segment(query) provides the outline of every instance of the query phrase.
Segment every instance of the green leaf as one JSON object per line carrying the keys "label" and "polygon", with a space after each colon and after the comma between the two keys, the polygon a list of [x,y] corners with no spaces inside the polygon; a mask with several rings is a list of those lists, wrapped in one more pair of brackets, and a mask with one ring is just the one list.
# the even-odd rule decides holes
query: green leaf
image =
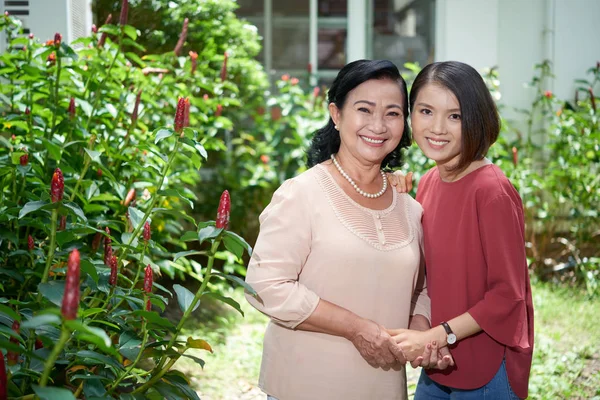
{"label": "green leaf", "polygon": [[217,237],[222,231],[222,229],[218,229],[214,226],[210,225],[199,229],[198,233],[198,237],[199,243],[201,243],[208,239],[212,239]]}
{"label": "green leaf", "polygon": [[87,153],[90,158],[92,162],[99,163],[101,162],[100,157],[102,153],[103,152],[91,150],[84,148],[85,152]]}
{"label": "green leaf", "polygon": [[173,130],[169,129],[161,128],[155,134],[155,144],[157,144],[162,140],[171,136],[175,133]]}
{"label": "green leaf", "polygon": [[124,33],[133,40],[136,40],[138,36],[136,28],[130,25],[123,25],[122,28]]}
{"label": "green leaf", "polygon": [[48,151],[48,153],[53,160],[60,160],[61,156],[61,147],[56,144],[55,143],[44,138],[42,138],[43,147]]}
{"label": "green leaf", "polygon": [[210,292],[206,294],[217,299],[231,306],[239,312],[243,316],[245,315],[241,309],[240,304],[231,298],[223,296],[219,294],[211,292]]}
{"label": "green leaf", "polygon": [[41,315],[37,315],[22,323],[21,326],[24,329],[35,329],[41,326],[50,325],[60,325],[62,319],[58,315],[52,314],[43,314]]}
{"label": "green leaf", "polygon": [[109,337],[104,330],[96,327],[92,327],[84,324],[78,320],[68,320],[70,321],[65,321],[65,325],[74,331],[86,333],[90,334],[99,338],[106,348],[111,347],[111,341]]}
{"label": "green leaf", "polygon": [[[207,253],[204,251],[191,250],[189,251],[185,251],[179,252],[174,254],[173,259],[173,261],[175,261],[180,258],[182,257],[186,257],[190,255],[203,254]],[[194,234],[195,237],[195,232],[193,232]]]}
{"label": "green leaf", "polygon": [[191,337],[188,337],[187,342],[186,342],[188,347],[196,349],[200,349],[209,351],[209,352],[213,353],[213,350],[209,343],[202,339],[195,339]]}
{"label": "green leaf", "polygon": [[[181,390],[187,397],[187,399],[196,400],[200,400],[196,392],[190,387],[188,378],[184,376],[182,372],[176,371],[169,371],[164,377],[164,379]],[[201,361],[203,365],[204,361],[198,358],[197,360]]]}
{"label": "green leaf", "polygon": [[33,201],[29,202],[24,205],[19,213],[19,219],[20,219],[31,212],[36,211],[46,205],[50,204],[49,202],[45,201]]}
{"label": "green leaf", "polygon": [[[252,247],[240,236],[233,232],[229,231],[225,231],[223,240],[226,246],[230,251],[238,256],[240,259],[245,249],[250,256],[252,253]],[[228,243],[239,252],[238,248],[241,247],[242,249],[240,254],[235,252],[228,247]]]}
{"label": "green leaf", "polygon": [[134,230],[138,228],[142,222],[145,214],[140,210],[134,207],[130,206],[128,209],[131,222],[134,229]]}
{"label": "green leaf", "polygon": [[72,211],[73,213],[85,223],[87,223],[87,219],[85,215],[81,209],[77,204],[70,202],[66,202],[62,205]]}
{"label": "green leaf", "polygon": [[193,210],[194,206],[194,203],[189,199],[185,197],[181,194],[175,189],[169,189],[165,190],[161,190],[156,194],[165,196],[176,197],[182,200],[188,204]]}
{"label": "green leaf", "polygon": [[45,297],[53,303],[57,305],[57,306],[61,306],[63,296],[65,287],[65,281],[51,281],[46,283],[41,283],[38,285],[38,289],[42,294]]}
{"label": "green leaf", "polygon": [[150,323],[156,324],[156,325],[164,327],[174,332],[176,327],[167,319],[160,316],[155,312],[141,310],[137,310],[132,312],[131,311],[131,315],[138,317],[144,318]]}
{"label": "green leaf", "polygon": [[90,276],[96,284],[97,286],[98,282],[98,278],[99,280],[98,274],[96,268],[92,262],[87,259],[83,259],[80,263],[80,267],[81,271]]}
{"label": "green leaf", "polygon": [[17,312],[16,312],[11,308],[7,306],[0,304],[0,313],[2,313],[10,317],[11,319],[19,321],[21,320],[21,318]]}
{"label": "green leaf", "polygon": [[204,360],[203,360],[198,357],[191,355],[187,354],[183,354],[183,356],[189,358],[193,360],[201,366],[201,368],[203,368],[205,364]]}
{"label": "green leaf", "polygon": [[180,238],[180,240],[185,242],[189,241],[193,241],[198,239],[197,232],[193,231],[186,231]]}
{"label": "green leaf", "polygon": [[124,369],[122,365],[112,358],[108,357],[96,352],[88,350],[82,350],[77,352],[76,356],[78,357],[92,360],[96,362],[96,364],[102,364],[109,365],[113,367],[118,370]]}
{"label": "green leaf", "polygon": [[[177,299],[180,307],[183,312],[186,312],[190,306],[194,298],[194,294],[184,287],[178,284],[174,284],[173,288],[177,295]],[[200,304],[198,301],[192,311],[196,310]]]}
{"label": "green leaf", "polygon": [[247,292],[253,296],[257,296],[257,294],[255,290],[248,284],[242,279],[236,276],[219,272],[214,272],[213,274],[217,276],[221,276],[222,277],[238,284],[242,286],[246,291]]}
{"label": "green leaf", "polygon": [[42,400],[77,400],[73,394],[70,390],[62,388],[52,387],[41,387],[37,385],[31,385],[36,395]]}

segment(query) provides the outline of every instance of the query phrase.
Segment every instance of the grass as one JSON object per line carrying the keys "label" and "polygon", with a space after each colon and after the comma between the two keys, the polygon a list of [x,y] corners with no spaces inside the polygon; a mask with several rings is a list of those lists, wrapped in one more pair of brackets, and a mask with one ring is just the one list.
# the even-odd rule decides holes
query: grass
{"label": "grass", "polygon": [[[570,289],[558,288],[544,284],[536,284],[533,288],[535,312],[536,341],[530,386],[530,399],[540,400],[561,399],[600,399],[600,299],[591,300],[582,293]],[[197,319],[190,324],[186,333],[191,336],[207,340],[213,346],[214,354],[199,350],[192,353],[207,362],[203,369],[190,359],[181,360],[175,366],[189,376],[200,397],[204,400],[264,400],[265,396],[257,386],[262,351],[261,347],[264,330],[268,319],[248,305],[243,298],[242,291],[238,289],[228,294],[241,304],[245,317],[230,308],[219,303],[205,303]],[[409,394],[413,394],[419,372],[408,366],[407,370],[409,387]],[[206,324],[199,321],[211,321]]]}

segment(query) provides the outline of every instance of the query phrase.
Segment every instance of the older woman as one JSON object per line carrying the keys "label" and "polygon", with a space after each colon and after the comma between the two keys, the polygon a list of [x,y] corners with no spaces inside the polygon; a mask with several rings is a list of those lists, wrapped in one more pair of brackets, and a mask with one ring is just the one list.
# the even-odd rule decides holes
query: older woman
{"label": "older woman", "polygon": [[257,291],[257,297],[247,296],[249,303],[272,318],[265,333],[260,386],[265,393],[281,400],[321,399],[406,399],[405,360],[401,350],[387,332],[385,328],[425,329],[429,327],[429,302],[424,285],[421,248],[422,234],[421,221],[422,207],[409,196],[390,189],[382,168],[400,166],[401,150],[410,144],[406,85],[395,65],[388,61],[360,60],[347,65],[340,71],[329,92],[330,119],[327,125],[316,133],[309,151],[309,170],[281,185],[260,217],[261,228],[248,269],[246,281]]}

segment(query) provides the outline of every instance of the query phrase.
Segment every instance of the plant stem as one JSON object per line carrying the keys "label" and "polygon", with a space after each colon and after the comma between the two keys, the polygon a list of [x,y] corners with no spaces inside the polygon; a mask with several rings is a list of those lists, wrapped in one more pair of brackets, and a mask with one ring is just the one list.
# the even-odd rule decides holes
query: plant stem
{"label": "plant stem", "polygon": [[142,330],[144,334],[140,349],[135,359],[132,364],[130,364],[128,368],[124,371],[121,374],[114,384],[109,388],[108,393],[110,394],[117,388],[119,384],[133,369],[137,364],[141,358],[148,339],[147,321],[144,318],[143,321]]}
{"label": "plant stem", "polygon": [[74,394],[74,397],[77,399],[81,394],[83,390],[83,387],[85,380],[82,380],[82,381],[78,387]]}
{"label": "plant stem", "polygon": [[60,79],[61,67],[61,58],[58,54],[58,50],[56,51],[57,55],[56,59],[57,63],[56,82],[54,91],[55,111],[54,109],[53,117],[51,125],[50,134],[50,141],[53,135],[56,126],[56,122],[59,105],[59,96],[58,98],[59,90]]}
{"label": "plant stem", "polygon": [[60,337],[57,343],[54,347],[47,360],[44,365],[44,371],[40,379],[39,383],[41,387],[45,387],[52,369],[60,353],[63,349],[71,334],[68,328],[63,325]]}
{"label": "plant stem", "polygon": [[144,384],[133,391],[132,394],[139,393],[143,393],[144,392],[157,381],[165,374],[169,371],[169,370],[187,349],[187,345],[182,352],[182,353],[175,357],[170,360],[169,363],[154,376]]}
{"label": "plant stem", "polygon": [[[41,283],[46,283],[48,280],[49,271],[52,263],[55,251],[56,243],[57,217],[58,219],[58,209],[52,209],[51,223],[50,242],[49,249],[45,269],[42,278]],[[41,291],[38,295],[38,301],[41,296]]]}

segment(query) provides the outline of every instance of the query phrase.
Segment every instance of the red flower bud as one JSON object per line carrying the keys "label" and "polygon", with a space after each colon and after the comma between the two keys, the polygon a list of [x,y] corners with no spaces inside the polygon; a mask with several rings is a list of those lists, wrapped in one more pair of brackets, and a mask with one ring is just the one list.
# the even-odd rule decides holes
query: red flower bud
{"label": "red flower bud", "polygon": [[49,54],[46,61],[48,62],[50,66],[54,65],[56,61],[56,54],[54,52]]}
{"label": "red flower bud", "polygon": [[93,253],[96,253],[99,247],[102,240],[103,235],[99,232],[97,232],[94,236],[91,246]]}
{"label": "red flower bud", "polygon": [[35,243],[33,238],[30,234],[28,237],[28,249],[31,253],[33,251],[35,247]]}
{"label": "red flower bud", "polygon": [[[175,131],[180,134],[184,128],[189,125],[189,99],[180,97],[178,101],[175,118],[174,125]],[[188,125],[185,124],[187,120]],[[187,117],[186,115],[187,112]]]}
{"label": "red flower bud", "polygon": [[109,264],[110,270],[109,283],[111,286],[115,286],[117,282],[118,273],[117,262],[117,258],[113,255],[110,260],[110,266]]}
{"label": "red flower bud", "polygon": [[55,33],[54,40],[54,46],[57,48],[59,48],[62,41],[62,35],[59,33]]}
{"label": "red flower bud", "polygon": [[553,95],[551,91],[548,90],[544,92],[544,96],[549,99],[551,99]]}
{"label": "red flower bud", "polygon": [[96,25],[94,24],[92,24],[91,31],[96,34],[98,31],[98,29]]}
{"label": "red flower bud", "polygon": [[316,86],[315,88],[314,86],[313,93],[313,97],[316,98],[319,96],[320,92],[320,87]]}
{"label": "red flower bud", "polygon": [[110,229],[106,226],[105,231],[107,235],[104,239],[104,263],[106,266],[110,266],[110,261],[113,255],[112,246],[111,244],[112,242],[111,238],[109,237],[110,233]]}
{"label": "red flower bud", "polygon": [[62,231],[66,229],[66,221],[67,217],[65,216],[61,216],[59,223],[59,227],[58,227],[57,231]]}
{"label": "red flower bud", "polygon": [[8,11],[5,11],[4,15],[7,17],[10,15]]}
{"label": "red flower bud", "polygon": [[299,83],[299,79],[295,78],[291,78],[290,82],[292,86],[294,86],[298,84]]}
{"label": "red flower bud", "polygon": [[227,229],[229,223],[231,203],[229,192],[226,189],[222,194],[220,200],[217,214],[216,223],[216,227],[219,229]]}
{"label": "red flower bud", "polygon": [[223,107],[221,104],[218,104],[216,108],[215,115],[217,117],[221,116],[222,115]]}
{"label": "red flower bud", "polygon": [[203,97],[203,98],[205,101],[209,100],[209,95],[208,94],[204,94]]}
{"label": "red flower bud", "polygon": [[591,105],[595,113],[596,111],[596,105],[595,98],[592,87],[588,88],[588,91],[590,95]]}
{"label": "red flower bud", "polygon": [[268,155],[264,155],[264,154],[260,156],[260,160],[261,160],[263,164],[267,164],[270,160],[270,157]]}
{"label": "red flower bud", "polygon": [[100,178],[101,178],[103,174],[102,169],[98,168],[97,173],[97,177]]}
{"label": "red flower bud", "polygon": [[184,45],[187,37],[188,31],[188,25],[189,21],[188,18],[185,18],[183,24],[182,30],[179,37],[178,41],[174,49],[175,56],[179,56]]}
{"label": "red flower bud", "polygon": [[265,114],[265,108],[261,106],[262,107],[258,107],[256,111],[258,115],[262,115],[261,116]]}
{"label": "red flower bud", "polygon": [[515,167],[517,166],[518,162],[518,149],[516,147],[512,147],[512,153],[513,163]]}
{"label": "red flower bud", "polygon": [[76,249],[70,253],[68,261],[65,286],[61,312],[63,317],[68,320],[71,320],[76,318],[79,305],[80,295],[80,256],[79,251]]}
{"label": "red flower bud", "polygon": [[227,77],[227,68],[228,54],[226,51],[224,54],[224,58],[220,74],[221,81],[224,82]]}
{"label": "red flower bud", "polygon": [[[107,35],[106,32],[103,32],[98,42],[98,47],[101,48],[104,46]],[[110,23],[112,20],[112,14],[109,14],[106,20],[105,19],[105,24],[110,24]]]}
{"label": "red flower bud", "polygon": [[309,63],[308,62],[307,71],[309,75],[312,74],[312,65],[313,64]]}
{"label": "red flower bud", "polygon": [[194,52],[195,51],[190,51],[189,54],[191,61],[191,74],[194,74],[197,68],[197,65],[198,53]]}
{"label": "red flower bud", "polygon": [[143,238],[147,243],[151,238],[151,229],[149,221],[146,221],[144,225],[143,232]]}
{"label": "red flower bud", "polygon": [[0,350],[0,400],[6,400],[8,397],[7,382],[6,367],[4,355]]}
{"label": "red flower bud", "polygon": [[41,339],[37,338],[35,342],[35,350],[37,350],[44,347],[43,342],[42,343]]}
{"label": "red flower bud", "polygon": [[285,81],[289,81],[290,77],[290,75],[289,74],[285,74],[281,76],[281,80],[285,82]]}
{"label": "red flower bud", "polygon": [[62,201],[64,192],[64,178],[62,172],[60,168],[56,168],[53,174],[51,182],[51,200],[53,203],[57,202]]}
{"label": "red flower bud", "polygon": [[[145,269],[144,286],[144,292],[146,293],[150,293],[152,292],[153,280],[153,271],[149,263]],[[147,298],[146,301],[146,311],[150,311],[151,309],[151,303],[149,298]]]}
{"label": "red flower bud", "polygon": [[30,111],[31,112],[29,108],[30,107],[26,107],[25,112],[26,115],[30,115]]}
{"label": "red flower bud", "polygon": [[122,25],[122,26],[127,24],[128,14],[128,0],[122,0],[121,12],[120,17],[119,24]]}
{"label": "red flower bud", "polygon": [[69,117],[72,121],[74,119],[76,114],[76,110],[75,99],[72,97],[71,97],[68,109]]}
{"label": "red flower bud", "polygon": [[24,167],[27,166],[29,158],[29,155],[27,154],[23,154],[25,155],[20,156],[20,165]]}
{"label": "red flower bud", "polygon": [[[18,363],[19,359],[19,354],[16,352],[12,351],[8,350],[10,351],[7,351],[7,359],[8,365],[14,365]],[[16,320],[14,320],[12,325],[12,329],[16,334],[20,334],[20,323]],[[16,338],[11,336],[9,341],[13,344],[18,346],[20,341]]]}
{"label": "red flower bud", "polygon": [[280,119],[282,115],[282,111],[280,107],[276,106],[275,106],[271,108],[271,119],[274,121],[276,121]]}
{"label": "red flower bud", "polygon": [[127,207],[136,196],[136,193],[134,188],[130,189],[126,196],[125,201],[124,199],[123,205]]}
{"label": "red flower bud", "polygon": [[142,90],[139,90],[138,94],[137,94],[133,110],[131,117],[132,123],[134,125],[138,118],[138,114],[139,106],[141,99]]}

